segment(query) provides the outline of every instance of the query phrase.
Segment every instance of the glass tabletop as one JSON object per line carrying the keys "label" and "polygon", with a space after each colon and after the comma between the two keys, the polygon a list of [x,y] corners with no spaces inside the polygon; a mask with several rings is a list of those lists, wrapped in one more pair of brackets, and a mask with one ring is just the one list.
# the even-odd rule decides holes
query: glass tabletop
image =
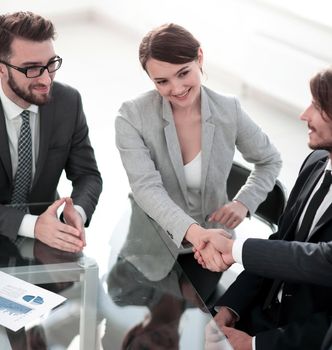
{"label": "glass tabletop", "polygon": [[[226,338],[214,323],[211,310],[203,300],[174,254],[175,244],[165,239],[165,233],[157,223],[144,213],[131,196],[128,201],[128,209],[111,236],[110,246],[101,245],[93,259],[81,254],[75,254],[64,252],[51,248],[36,240],[21,238],[13,242],[0,235],[0,270],[63,295],[68,298],[65,303],[34,324],[14,334],[0,328],[0,343],[1,349],[43,349],[98,350],[143,349],[147,350],[170,349],[213,350],[232,349]],[[108,254],[108,267],[100,274],[96,262],[102,254]],[[10,345],[1,342],[6,336],[10,341]]]}
{"label": "glass tabletop", "polygon": [[[150,217],[143,212],[134,200],[130,197],[130,208],[118,230],[112,234],[111,245],[112,253],[110,257],[109,270],[104,277],[104,289],[106,293],[103,305],[105,316],[105,330],[101,342],[103,349],[189,349],[193,350],[210,349],[232,349],[227,340],[214,323],[212,315],[186,275],[172,252],[172,247],[165,241],[162,230]],[[157,259],[167,266],[171,265],[170,272],[156,271],[159,266]],[[156,257],[155,247],[160,247]]]}
{"label": "glass tabletop", "polygon": [[[0,236],[0,270],[6,273],[61,295],[67,298],[65,302],[50,312],[30,323],[24,328],[16,332],[0,327],[0,349],[5,350],[18,350],[66,349],[74,337],[79,334],[80,338],[76,348],[84,350],[95,349],[97,324],[96,320],[97,310],[98,276],[98,267],[95,260],[82,254],[75,254],[62,251],[52,248],[37,240],[21,237],[13,242],[4,236]],[[7,311],[0,309],[0,318],[2,313]]]}

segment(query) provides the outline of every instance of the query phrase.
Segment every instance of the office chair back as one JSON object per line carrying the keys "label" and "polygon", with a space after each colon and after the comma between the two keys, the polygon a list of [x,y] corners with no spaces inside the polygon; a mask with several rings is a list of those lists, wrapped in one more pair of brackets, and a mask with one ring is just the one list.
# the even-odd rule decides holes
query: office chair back
{"label": "office chair back", "polygon": [[[284,210],[286,203],[286,193],[282,184],[278,179],[272,191],[268,193],[267,197],[264,202],[261,203],[257,209],[254,215],[268,224],[272,228],[276,226],[280,217]],[[227,182],[227,192],[230,199],[232,199],[244,184],[250,174],[251,170],[244,166],[234,161]]]}

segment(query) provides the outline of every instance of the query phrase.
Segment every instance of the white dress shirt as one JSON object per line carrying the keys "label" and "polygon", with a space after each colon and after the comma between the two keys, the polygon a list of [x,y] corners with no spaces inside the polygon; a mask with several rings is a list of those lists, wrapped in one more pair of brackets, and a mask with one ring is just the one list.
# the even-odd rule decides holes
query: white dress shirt
{"label": "white dress shirt", "polygon": [[189,215],[192,217],[198,217],[202,215],[202,211],[201,204],[202,201],[201,196],[201,188],[202,160],[201,151],[195,156],[196,157],[184,166],[184,171],[187,188],[189,208],[190,210]]}

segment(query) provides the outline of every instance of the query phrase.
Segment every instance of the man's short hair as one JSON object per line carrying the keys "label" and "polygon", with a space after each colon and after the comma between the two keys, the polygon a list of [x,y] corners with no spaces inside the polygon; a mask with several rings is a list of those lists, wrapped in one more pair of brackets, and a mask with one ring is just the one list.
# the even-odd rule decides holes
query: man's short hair
{"label": "man's short hair", "polygon": [[0,59],[5,60],[9,59],[12,53],[11,50],[11,45],[14,39],[17,38],[40,42],[55,38],[55,30],[51,21],[31,12],[20,11],[18,12],[8,14],[0,15]]}

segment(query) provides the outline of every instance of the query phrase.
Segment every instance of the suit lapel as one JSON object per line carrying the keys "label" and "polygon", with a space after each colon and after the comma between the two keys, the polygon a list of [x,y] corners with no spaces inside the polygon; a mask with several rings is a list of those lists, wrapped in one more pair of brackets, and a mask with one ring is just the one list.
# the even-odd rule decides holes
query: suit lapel
{"label": "suit lapel", "polygon": [[[185,198],[187,198],[187,186],[186,184],[182,157],[173,117],[170,105],[164,98],[163,100],[163,117],[167,124],[164,129],[165,136],[169,154],[175,172],[182,192]],[[213,123],[210,122],[211,114],[208,103],[208,99],[204,90],[205,89],[201,89],[201,104],[202,126],[202,143],[201,147],[202,153],[202,175],[201,184],[202,198],[203,200],[205,190],[208,167],[210,160],[211,151],[213,143],[214,131],[215,127]]]}
{"label": "suit lapel", "polygon": [[205,93],[204,89],[201,89],[201,107],[202,129],[202,142],[201,146],[202,152],[202,173],[201,184],[202,198],[204,198],[205,188],[210,159],[213,142],[215,126],[211,121],[211,112],[208,103],[208,98]]}
{"label": "suit lapel", "polygon": [[36,170],[34,178],[33,185],[36,183],[40,175],[46,159],[48,151],[51,136],[52,124],[53,126],[54,112],[55,110],[53,101],[52,100],[45,105],[40,107],[40,131],[39,152],[37,161],[36,166]]}
{"label": "suit lapel", "polygon": [[163,98],[163,118],[166,122],[166,126],[164,128],[164,132],[168,150],[169,155],[177,178],[182,192],[184,197],[187,202],[187,188],[184,171],[183,162],[181,151],[177,135],[174,121],[172,113],[171,107],[168,101]]}
{"label": "suit lapel", "polygon": [[5,118],[3,108],[1,102],[0,103],[0,158],[4,166],[7,175],[10,180],[11,183],[13,179],[12,172],[12,168],[10,155],[9,144],[6,126]]}
{"label": "suit lapel", "polygon": [[302,190],[299,195],[297,199],[290,209],[289,214],[292,218],[290,224],[287,225],[288,227],[284,236],[286,238],[294,239],[296,228],[298,221],[309,198],[311,193],[318,181],[324,170],[326,166],[326,162],[322,161],[318,161],[314,168],[305,181],[302,187]]}

